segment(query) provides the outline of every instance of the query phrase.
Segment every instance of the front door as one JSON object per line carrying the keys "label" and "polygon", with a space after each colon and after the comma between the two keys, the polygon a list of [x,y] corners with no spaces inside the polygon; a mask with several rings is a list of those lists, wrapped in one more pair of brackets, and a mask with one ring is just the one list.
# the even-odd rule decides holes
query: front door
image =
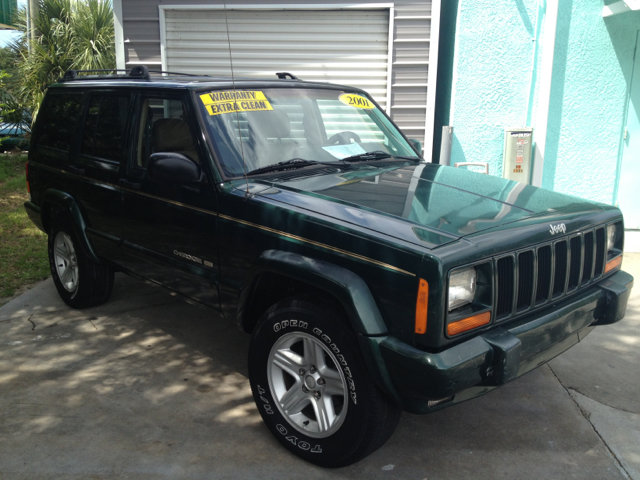
{"label": "front door", "polygon": [[122,228],[122,248],[126,255],[121,263],[124,267],[201,303],[219,309],[218,292],[218,270],[216,236],[217,211],[215,190],[211,180],[205,176],[200,183],[183,185],[151,179],[147,172],[147,162],[152,153],[171,152],[183,154],[197,163],[206,170],[202,145],[196,141],[194,122],[190,122],[194,113],[189,111],[188,98],[179,96],[141,95],[136,102],[137,119],[136,134],[131,161],[125,177],[119,182],[123,189],[124,205]]}
{"label": "front door", "polygon": [[624,135],[620,178],[617,204],[622,210],[624,217],[625,229],[640,230],[640,187],[640,67],[640,30],[637,39],[627,114],[626,127]]}

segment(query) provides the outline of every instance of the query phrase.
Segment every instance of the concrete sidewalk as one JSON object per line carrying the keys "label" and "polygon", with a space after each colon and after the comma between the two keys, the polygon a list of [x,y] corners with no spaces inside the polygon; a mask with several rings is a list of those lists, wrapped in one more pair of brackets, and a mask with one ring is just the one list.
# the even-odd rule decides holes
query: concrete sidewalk
{"label": "concrete sidewalk", "polygon": [[[304,462],[285,451],[266,430],[253,403],[246,375],[248,337],[210,310],[187,304],[174,296],[119,274],[112,299],[101,307],[76,312],[62,304],[50,279],[0,309],[0,479],[77,478],[373,478],[449,479],[552,478],[610,479],[640,478],[640,377],[636,366],[640,364],[640,287],[636,288],[625,320],[613,326],[597,328],[587,339],[549,364],[483,397],[427,416],[403,415],[396,433],[385,446],[358,464],[342,469],[324,470]],[[622,267],[640,279],[640,255],[626,256]]]}

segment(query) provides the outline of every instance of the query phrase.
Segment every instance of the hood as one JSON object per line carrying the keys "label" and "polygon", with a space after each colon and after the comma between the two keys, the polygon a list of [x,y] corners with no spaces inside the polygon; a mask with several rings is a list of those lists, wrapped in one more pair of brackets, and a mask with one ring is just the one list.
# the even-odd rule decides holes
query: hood
{"label": "hood", "polygon": [[316,212],[400,239],[432,248],[485,230],[539,215],[556,215],[603,209],[600,204],[512,181],[455,168],[423,163],[382,168],[365,165],[345,171],[302,178],[298,176],[288,181],[285,177],[268,182],[260,181],[264,188],[258,195],[299,208]]}

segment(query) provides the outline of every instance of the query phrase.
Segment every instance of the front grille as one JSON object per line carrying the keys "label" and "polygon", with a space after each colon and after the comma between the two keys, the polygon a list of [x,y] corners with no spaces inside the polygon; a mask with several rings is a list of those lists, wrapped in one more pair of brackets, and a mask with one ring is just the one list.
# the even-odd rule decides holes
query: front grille
{"label": "front grille", "polygon": [[602,275],[606,256],[605,247],[605,228],[601,227],[596,229],[582,232],[570,238],[563,238],[509,255],[498,258],[495,265],[496,279],[496,304],[495,314],[496,320],[503,320],[513,315],[544,304],[551,299],[556,300],[587,285]]}

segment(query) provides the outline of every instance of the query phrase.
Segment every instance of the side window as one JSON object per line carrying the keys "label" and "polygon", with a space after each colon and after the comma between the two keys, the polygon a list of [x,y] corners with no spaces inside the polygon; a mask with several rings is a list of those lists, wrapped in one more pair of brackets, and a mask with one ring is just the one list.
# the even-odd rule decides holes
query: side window
{"label": "side window", "polygon": [[81,153],[90,156],[120,162],[123,158],[125,145],[129,103],[129,95],[118,96],[114,95],[92,96],[83,131]]}
{"label": "side window", "polygon": [[149,98],[143,98],[141,103],[140,124],[136,153],[136,163],[138,167],[146,168],[146,164],[150,155],[154,153],[165,152],[181,153],[198,163],[200,162],[195,143],[187,122],[185,109],[182,101],[177,99]]}
{"label": "side window", "polygon": [[65,151],[69,150],[71,143],[77,118],[80,113],[82,94],[78,93],[76,94],[52,94],[47,97],[47,101],[40,110],[38,122],[38,137],[34,143],[38,145]]}

